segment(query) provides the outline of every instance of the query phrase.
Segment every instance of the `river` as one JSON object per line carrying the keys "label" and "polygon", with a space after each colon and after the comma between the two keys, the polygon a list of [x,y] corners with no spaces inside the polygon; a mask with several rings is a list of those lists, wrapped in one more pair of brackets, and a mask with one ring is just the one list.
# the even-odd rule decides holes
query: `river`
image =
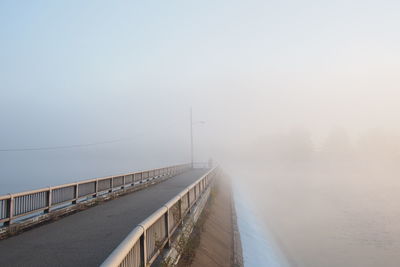
{"label": "river", "polygon": [[380,266],[391,267],[400,266],[400,185],[400,180],[394,171],[382,168],[371,168],[367,167],[350,169],[344,168],[326,169],[309,166],[305,168],[283,168],[279,170],[261,167],[237,166],[228,170],[236,185],[235,189],[239,228],[242,236],[245,266],[268,266],[333,267],[337,266],[366,267]]}

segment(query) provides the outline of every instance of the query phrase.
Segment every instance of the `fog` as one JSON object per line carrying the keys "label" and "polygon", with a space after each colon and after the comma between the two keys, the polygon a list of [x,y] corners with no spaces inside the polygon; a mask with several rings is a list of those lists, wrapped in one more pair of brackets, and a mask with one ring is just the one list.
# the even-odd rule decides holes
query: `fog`
{"label": "fog", "polygon": [[[400,218],[398,206],[400,143],[399,115],[400,83],[399,21],[400,5],[397,1],[206,1],[185,3],[176,1],[125,2],[87,1],[83,2],[47,1],[18,3],[0,2],[0,194],[19,191],[88,178],[185,162],[190,160],[190,132],[189,109],[193,108],[193,120],[206,122],[194,125],[195,161],[205,161],[212,157],[252,199],[260,220],[291,263],[297,266],[398,266],[400,246]],[[40,148],[77,145],[82,147],[36,150]]]}

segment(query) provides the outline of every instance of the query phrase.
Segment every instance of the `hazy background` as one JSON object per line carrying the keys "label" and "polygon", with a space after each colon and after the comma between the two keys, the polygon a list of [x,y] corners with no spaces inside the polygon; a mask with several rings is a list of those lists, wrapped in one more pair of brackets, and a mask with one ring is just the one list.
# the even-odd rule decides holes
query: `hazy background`
{"label": "hazy background", "polygon": [[[400,5],[398,1],[203,1],[199,2],[167,1],[34,1],[1,1],[0,6],[0,194],[87,178],[184,162],[189,160],[189,107],[193,107],[195,121],[202,120],[207,122],[194,128],[196,160],[207,160],[210,156],[219,161],[235,180],[239,181],[259,206],[259,216],[272,231],[284,251],[296,266],[397,266],[400,248],[399,181],[399,152],[400,46]],[[116,142],[80,148],[45,151],[14,152],[5,150],[95,143],[117,140]]]}

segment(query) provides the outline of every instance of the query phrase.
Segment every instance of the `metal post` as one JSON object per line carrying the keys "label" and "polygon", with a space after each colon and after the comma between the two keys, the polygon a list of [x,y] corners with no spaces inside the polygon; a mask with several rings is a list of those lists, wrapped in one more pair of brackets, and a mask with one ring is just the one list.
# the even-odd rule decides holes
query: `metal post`
{"label": "metal post", "polygon": [[168,240],[166,245],[168,249],[169,248],[171,247],[171,238],[169,217],[170,217],[170,210],[171,209],[167,208],[167,212],[165,214],[166,218],[165,219],[165,224],[167,235],[167,240]]}
{"label": "metal post", "polygon": [[191,213],[191,201],[190,200],[191,190],[188,190],[188,197],[187,195],[188,201],[188,213]]}
{"label": "metal post", "polygon": [[146,229],[143,228],[143,233],[141,238],[140,239],[140,243],[142,250],[141,248],[143,255],[142,253],[143,257],[143,266],[146,267],[148,266],[147,261],[147,250],[146,233]]}
{"label": "metal post", "polygon": [[190,108],[190,130],[191,146],[191,168],[193,168],[194,159],[193,144],[193,123],[192,112],[192,108]]}
{"label": "metal post", "polygon": [[75,198],[72,202],[72,204],[77,204],[78,196],[79,192],[78,194],[78,184],[76,184],[75,187]]}
{"label": "metal post", "polygon": [[181,196],[178,202],[179,204],[178,203],[179,211],[179,220],[182,221],[183,221],[182,213],[183,215],[182,208],[182,198]]}
{"label": "metal post", "polygon": [[94,193],[93,197],[97,197],[98,195],[98,179],[96,179],[95,182],[95,195]]}
{"label": "metal post", "polygon": [[52,190],[50,186],[49,189],[47,199],[48,208],[45,210],[44,209],[44,213],[49,213],[50,211],[51,204],[52,200]]}
{"label": "metal post", "polygon": [[9,221],[4,224],[6,225],[10,225],[12,222],[14,206],[14,196],[13,198],[12,194],[8,194],[10,195],[10,199],[8,205],[8,213]]}
{"label": "metal post", "polygon": [[178,202],[180,202],[179,206],[180,212],[180,223],[183,227],[184,220],[183,222],[183,217],[184,211],[182,209],[182,198],[184,197],[180,196],[180,201]]}

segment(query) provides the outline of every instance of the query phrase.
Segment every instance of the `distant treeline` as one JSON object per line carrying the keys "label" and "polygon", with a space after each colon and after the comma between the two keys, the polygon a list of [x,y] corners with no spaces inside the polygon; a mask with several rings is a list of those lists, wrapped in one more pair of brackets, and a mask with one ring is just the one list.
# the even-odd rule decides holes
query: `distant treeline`
{"label": "distant treeline", "polygon": [[385,132],[380,130],[372,130],[361,134],[357,137],[350,138],[345,130],[334,130],[319,144],[315,144],[310,133],[302,130],[294,130],[283,134],[272,134],[264,136],[249,146],[241,149],[241,157],[266,164],[289,164],[312,163],[321,166],[343,164],[351,165],[356,164],[377,165],[391,167],[400,166],[400,135],[396,133]]}

